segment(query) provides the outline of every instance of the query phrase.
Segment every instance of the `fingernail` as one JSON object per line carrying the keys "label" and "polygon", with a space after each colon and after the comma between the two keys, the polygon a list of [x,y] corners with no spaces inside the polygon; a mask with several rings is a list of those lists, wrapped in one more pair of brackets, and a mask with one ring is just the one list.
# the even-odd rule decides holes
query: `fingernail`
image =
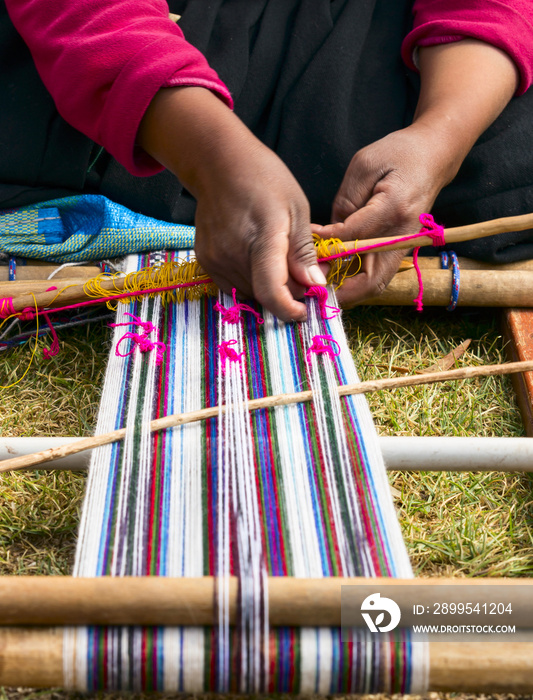
{"label": "fingernail", "polygon": [[315,264],[308,268],[309,276],[314,285],[325,286],[327,283],[326,277],[320,268],[318,264]]}

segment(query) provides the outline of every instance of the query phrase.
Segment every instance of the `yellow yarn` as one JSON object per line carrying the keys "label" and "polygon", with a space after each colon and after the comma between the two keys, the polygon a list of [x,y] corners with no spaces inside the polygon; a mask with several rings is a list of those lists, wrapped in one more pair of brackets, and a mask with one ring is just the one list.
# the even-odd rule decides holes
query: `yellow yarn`
{"label": "yellow yarn", "polygon": [[[111,275],[104,273],[86,282],[84,286],[85,294],[90,297],[97,298],[119,295],[128,292],[141,292],[151,289],[158,289],[195,281],[206,280],[206,284],[199,284],[188,287],[153,292],[149,296],[161,295],[163,304],[175,301],[182,302],[186,299],[190,300],[199,299],[205,294],[216,296],[218,289],[201,267],[196,259],[188,261],[176,261],[166,262],[159,266],[147,267],[124,276],[117,274]],[[108,300],[107,305],[110,309],[116,308],[116,303]],[[134,297],[117,300],[127,304]]]}
{"label": "yellow yarn", "polygon": [[[163,304],[174,302],[182,302],[186,299],[191,300],[199,299],[206,294],[216,296],[218,289],[201,267],[196,258],[186,261],[169,261],[158,266],[148,267],[124,276],[120,273],[111,274],[103,273],[87,281],[84,285],[84,292],[87,297],[96,299],[106,297],[112,297],[131,292],[144,292],[150,289],[154,290],[149,296],[161,295]],[[337,289],[343,284],[344,280],[357,274],[361,267],[361,258],[355,254],[359,262],[358,268],[351,271],[352,257],[340,258],[330,262],[330,268],[327,278],[328,283],[334,284]],[[341,252],[345,252],[346,248],[340,239],[323,239],[316,235],[313,236],[318,258],[326,257]],[[205,279],[205,284],[199,284],[162,291],[157,291],[163,288]],[[106,302],[108,308],[114,310],[118,302],[127,303],[136,296]],[[68,287],[57,291],[57,299]]]}
{"label": "yellow yarn", "polygon": [[[357,269],[351,270],[353,260],[352,256],[344,257],[329,261],[330,269],[326,277],[328,284],[333,284],[336,290],[340,288],[346,279],[354,276],[360,271],[362,262],[359,255],[355,252],[358,262]],[[343,242],[338,238],[324,239],[313,233],[313,239],[317,254],[318,259],[345,252],[348,250]]]}

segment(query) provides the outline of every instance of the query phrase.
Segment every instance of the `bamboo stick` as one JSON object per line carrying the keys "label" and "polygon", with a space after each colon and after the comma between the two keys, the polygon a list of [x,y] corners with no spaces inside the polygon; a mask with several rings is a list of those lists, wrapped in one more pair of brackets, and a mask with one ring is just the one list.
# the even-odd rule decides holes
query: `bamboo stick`
{"label": "bamboo stick", "polygon": [[[79,578],[64,576],[2,576],[0,580],[0,626],[27,625],[160,625],[209,626],[217,620],[216,595],[216,578],[120,577]],[[274,626],[300,626],[341,627],[341,607],[343,586],[357,587],[356,600],[362,600],[378,587],[388,589],[402,610],[402,621],[409,626],[417,617],[410,613],[413,603],[425,605],[442,595],[448,603],[463,602],[464,590],[468,587],[468,602],[481,604],[502,603],[502,595],[515,611],[520,610],[520,617],[511,621],[519,629],[533,629],[533,579],[506,578],[429,578],[425,579],[365,578],[320,578],[268,577],[269,625]],[[234,625],[238,618],[238,580],[231,576],[229,583],[229,622]],[[465,624],[465,616],[446,617],[446,624]]]}
{"label": "bamboo stick", "polygon": [[[533,307],[533,270],[489,270],[463,269],[460,274],[460,288],[458,302],[458,306],[525,307]],[[412,305],[419,289],[416,271],[412,269],[395,275],[387,287],[380,296],[366,300],[365,305]],[[424,306],[447,306],[450,302],[452,275],[451,270],[439,270],[423,267],[421,271],[424,288],[423,300]]]}
{"label": "bamboo stick", "polygon": [[[533,642],[497,644],[485,643],[449,643],[429,642],[429,690],[486,693],[533,693]],[[64,685],[63,670],[63,630],[59,628],[18,628],[0,627],[0,686],[44,688],[60,687]]]}
{"label": "bamboo stick", "polygon": [[[518,372],[533,371],[533,361],[528,361],[476,367],[468,367],[432,373],[366,381],[355,384],[336,387],[340,397],[345,396],[453,380],[459,380],[483,376],[510,374]],[[0,465],[0,472],[29,468],[90,449],[122,440],[127,432],[124,428],[87,438],[37,453],[17,457],[3,461]],[[226,406],[215,406],[188,413],[172,415],[153,420],[149,426],[152,432],[161,430],[215,417],[226,410]],[[248,410],[256,410],[262,408],[272,408],[313,400],[313,391],[303,391],[298,393],[278,395],[248,401]]]}
{"label": "bamboo stick", "polygon": [[[533,471],[533,439],[523,437],[449,437],[379,436],[378,441],[387,469],[393,471],[480,471],[529,472]],[[0,441],[0,463],[4,460],[17,456],[30,454],[61,446],[67,443],[73,443],[85,439],[80,437],[2,437]],[[89,467],[90,450],[72,455],[31,468],[40,469],[82,471]]]}

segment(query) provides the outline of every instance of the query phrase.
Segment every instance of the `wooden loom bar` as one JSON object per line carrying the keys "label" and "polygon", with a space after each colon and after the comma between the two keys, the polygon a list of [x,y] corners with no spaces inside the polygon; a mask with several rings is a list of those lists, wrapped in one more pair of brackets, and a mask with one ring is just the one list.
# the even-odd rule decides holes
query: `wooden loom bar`
{"label": "wooden loom bar", "polygon": [[[81,265],[69,266],[58,270],[59,264],[39,264],[33,261],[29,264],[18,264],[16,268],[16,282],[23,281],[36,281],[34,280],[48,281],[48,286],[54,285],[57,280],[61,280],[75,278],[78,282],[98,276],[101,272],[100,268],[95,265]],[[9,272],[7,264],[0,266],[0,284],[9,281]],[[50,275],[54,275],[51,280],[48,279]]]}
{"label": "wooden loom bar", "polygon": [[[502,271],[533,271],[533,260],[523,260],[518,262],[497,264],[495,263],[489,263],[464,257],[458,257],[458,261],[461,272],[464,270],[482,270],[489,271],[493,270]],[[434,256],[419,256],[418,261],[419,266],[422,270],[426,269],[441,270],[441,257],[432,255]],[[412,257],[405,257],[402,262],[405,270],[413,268]]]}
{"label": "wooden loom bar", "polygon": [[[516,306],[529,307],[533,306],[533,270],[501,270],[461,269],[460,276],[460,288],[457,306],[487,307],[509,307]],[[418,295],[419,285],[415,269],[410,269],[396,274],[381,295],[364,301],[368,305],[399,305],[408,306],[413,304],[413,299]],[[440,270],[422,267],[421,270],[424,287],[423,302],[424,306],[447,306],[450,302],[452,283],[452,270]]]}
{"label": "wooden loom bar", "polygon": [[[59,289],[51,291],[38,291],[18,294],[12,297],[12,307],[14,312],[19,312],[26,308],[35,308],[35,304],[39,308],[50,308],[74,304],[91,299],[84,291],[84,283],[79,283],[72,285],[67,284],[63,286],[61,282],[53,284],[54,280],[50,280],[49,286],[55,286]],[[100,288],[109,292],[122,292],[124,287],[124,278],[113,278],[100,280]],[[62,290],[60,294],[57,291]]]}
{"label": "wooden loom bar", "polygon": [[[509,265],[507,269],[482,268],[463,266],[460,260],[461,278],[458,306],[527,307],[533,306],[533,264],[514,268]],[[88,298],[84,295],[80,298],[80,292],[83,288],[83,281],[71,278],[54,281],[28,281],[0,283],[0,296],[11,296],[15,310],[20,311],[24,308],[34,308],[36,300],[38,307],[64,305]],[[418,281],[416,272],[412,267],[398,272],[381,295],[364,301],[362,305],[400,305],[411,306],[418,292]],[[423,301],[425,306],[448,306],[450,299],[452,271],[439,269],[431,263],[426,264],[422,262],[421,269],[424,286],[424,296]],[[102,281],[102,287],[122,290],[121,279]],[[50,293],[46,291],[51,286],[58,287]]]}
{"label": "wooden loom bar", "polygon": [[[533,641],[503,644],[458,642],[454,643],[429,642],[429,691],[532,693],[533,689]],[[23,686],[38,688],[60,687],[64,685],[63,670],[63,630],[59,628],[20,628],[0,627],[0,685],[16,687]]]}
{"label": "wooden loom bar", "polygon": [[[0,297],[9,297],[16,299],[20,296],[30,297],[32,301],[28,306],[35,306],[31,294],[35,294],[37,298],[40,294],[53,294],[57,295],[59,291],[71,287],[78,289],[80,285],[84,284],[84,278],[72,277],[67,278],[44,280],[39,279],[31,280],[19,280],[7,282],[0,282]],[[60,299],[65,299],[64,293],[62,292]],[[51,293],[46,291],[52,288],[54,288]]]}
{"label": "wooden loom bar", "polygon": [[[484,376],[511,374],[518,372],[533,371],[533,360],[531,361],[463,368],[424,374],[366,381],[355,384],[336,387],[340,396],[354,395],[376,391]],[[123,428],[111,432],[87,438],[37,453],[17,457],[3,461],[0,465],[0,472],[29,468],[90,449],[124,439],[127,430]],[[151,422],[150,428],[152,432],[211,418],[218,416],[220,412],[226,410],[226,406],[215,406],[192,412],[162,417]],[[248,402],[248,410],[256,410],[262,408],[271,408],[309,401],[313,399],[313,391],[304,391],[292,394],[286,394],[254,399]]]}
{"label": "wooden loom bar", "polygon": [[[216,578],[208,576],[199,578],[122,577],[77,578],[65,576],[2,576],[0,580],[0,627],[19,625],[163,625],[210,626],[216,619]],[[382,578],[318,578],[268,577],[269,622],[271,626],[302,626],[337,627],[341,625],[341,593],[344,586],[357,586],[372,591],[377,586],[393,589],[395,601],[402,607],[409,607],[413,601],[412,589],[416,586],[417,604],[432,599],[439,588],[445,589],[448,602],[453,600],[453,587],[461,597],[466,586],[469,590],[469,603],[501,602],[501,586],[506,584],[505,601],[525,611],[517,624],[521,628],[533,630],[533,579],[476,578],[472,579],[448,578],[408,579]],[[229,583],[229,624],[235,624],[238,610],[238,581],[233,576]],[[424,599],[424,590],[429,597]]]}

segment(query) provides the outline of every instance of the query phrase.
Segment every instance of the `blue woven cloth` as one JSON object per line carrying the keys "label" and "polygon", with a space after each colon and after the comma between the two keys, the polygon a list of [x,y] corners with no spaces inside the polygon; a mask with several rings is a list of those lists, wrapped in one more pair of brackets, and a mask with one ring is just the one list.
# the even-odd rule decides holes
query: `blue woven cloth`
{"label": "blue woven cloth", "polygon": [[97,260],[162,249],[181,249],[194,247],[195,227],[173,224],[137,214],[101,195],[79,195],[40,203],[25,207],[0,212],[0,250],[13,256],[46,260],[61,263]]}

